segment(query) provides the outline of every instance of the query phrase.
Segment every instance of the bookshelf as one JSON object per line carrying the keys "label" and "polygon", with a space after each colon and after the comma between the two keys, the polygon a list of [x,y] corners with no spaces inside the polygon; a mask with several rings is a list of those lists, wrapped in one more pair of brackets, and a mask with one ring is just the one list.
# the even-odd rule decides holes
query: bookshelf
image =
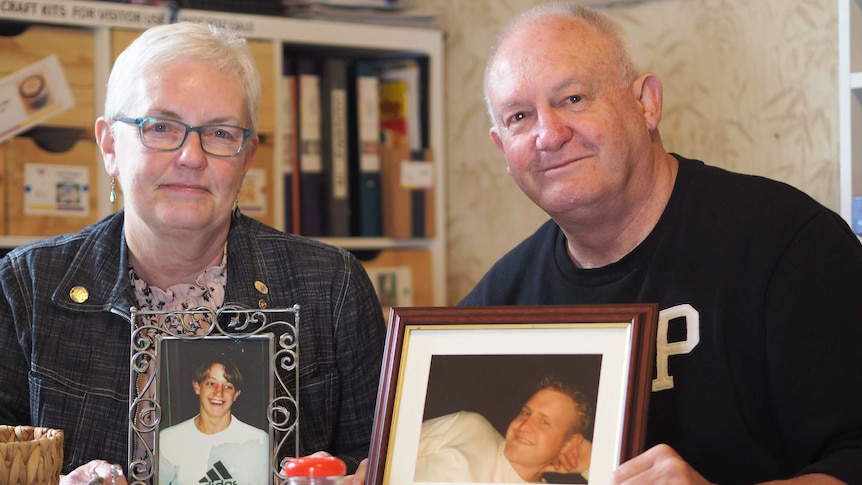
{"label": "bookshelf", "polygon": [[862,210],[857,210],[855,215],[852,208],[854,197],[862,197],[862,0],[838,0],[839,64],[838,76],[839,82],[840,178],[840,213],[855,229],[858,225],[852,220],[862,218]]}
{"label": "bookshelf", "polygon": [[[284,152],[283,141],[276,134],[284,94],[279,90],[285,50],[303,50],[379,58],[406,56],[422,57],[427,63],[427,90],[429,99],[439,102],[427,102],[428,144],[434,151],[433,237],[406,238],[364,237],[316,238],[364,255],[386,254],[386,260],[399,261],[398,254],[424,253],[430,261],[427,273],[414,274],[424,288],[430,281],[430,287],[416,304],[444,305],[446,296],[445,212],[444,163],[441,157],[446,153],[443,126],[443,33],[432,29],[335,22],[188,9],[83,0],[53,1],[34,0],[26,3],[26,8],[0,10],[0,27],[7,28],[19,24],[48,29],[48,37],[70,35],[84,39],[80,41],[58,40],[54,48],[59,54],[77,103],[75,108],[45,122],[46,126],[71,126],[80,129],[80,140],[92,140],[92,123],[103,108],[105,85],[112,60],[123,47],[143,29],[175,19],[225,24],[234,27],[249,39],[263,79],[264,99],[261,104],[259,130],[268,147],[258,153],[255,164],[265,175],[269,198],[267,215],[259,219],[284,231],[285,187],[277,154]],[[103,170],[98,150],[92,150],[92,162],[89,167],[91,191],[96,191],[94,217],[99,218],[115,211],[106,196],[111,182]],[[10,248],[44,237],[15,234],[8,231],[5,221],[10,216],[4,199],[0,232],[0,248]],[[15,170],[15,161],[8,158],[10,141],[0,145],[0,196],[9,197],[5,171]],[[21,67],[4,59],[12,50],[2,46],[10,37],[0,37],[0,78]],[[37,52],[15,54],[34,62],[50,48],[43,39],[29,42]]]}

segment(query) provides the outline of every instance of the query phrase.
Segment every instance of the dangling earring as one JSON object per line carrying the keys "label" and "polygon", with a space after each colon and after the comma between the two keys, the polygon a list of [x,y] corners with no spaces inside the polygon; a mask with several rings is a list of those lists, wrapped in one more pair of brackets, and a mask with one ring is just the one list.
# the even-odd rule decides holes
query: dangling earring
{"label": "dangling earring", "polygon": [[116,181],[113,177],[111,181],[111,186],[109,196],[109,200],[113,205],[116,201],[116,197],[115,186]]}
{"label": "dangling earring", "polygon": [[235,201],[234,207],[232,212],[232,216],[234,220],[239,220],[241,216],[241,214],[238,202],[238,197]]}

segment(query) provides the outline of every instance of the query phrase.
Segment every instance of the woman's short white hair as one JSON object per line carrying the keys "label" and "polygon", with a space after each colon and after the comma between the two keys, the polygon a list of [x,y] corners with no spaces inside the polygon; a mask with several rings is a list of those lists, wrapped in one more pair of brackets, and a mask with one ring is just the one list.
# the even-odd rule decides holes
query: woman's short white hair
{"label": "woman's short white hair", "polygon": [[261,93],[260,76],[245,39],[232,30],[208,24],[189,22],[180,22],[153,27],[145,31],[126,48],[116,59],[108,80],[105,103],[105,117],[110,120],[118,116],[139,116],[141,114],[124,112],[135,93],[129,89],[138,78],[165,64],[195,60],[207,62],[226,74],[235,76],[242,87],[244,94],[245,123],[252,132],[256,132],[258,107]]}

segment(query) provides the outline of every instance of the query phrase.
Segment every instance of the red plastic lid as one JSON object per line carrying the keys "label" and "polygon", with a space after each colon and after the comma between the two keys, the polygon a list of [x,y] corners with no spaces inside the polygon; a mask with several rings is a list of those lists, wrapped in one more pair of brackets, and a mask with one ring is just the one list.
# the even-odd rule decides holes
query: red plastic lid
{"label": "red plastic lid", "polygon": [[290,459],[285,463],[283,472],[286,477],[313,477],[317,478],[324,477],[341,477],[345,475],[346,471],[346,466],[344,462],[338,458],[334,457],[316,457],[308,456],[306,457],[294,458]]}

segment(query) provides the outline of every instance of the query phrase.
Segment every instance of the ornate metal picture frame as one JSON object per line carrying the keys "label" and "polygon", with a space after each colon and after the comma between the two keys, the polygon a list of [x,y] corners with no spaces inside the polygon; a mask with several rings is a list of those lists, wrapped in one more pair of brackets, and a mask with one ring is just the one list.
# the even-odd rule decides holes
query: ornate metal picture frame
{"label": "ornate metal picture frame", "polygon": [[160,432],[189,417],[180,409],[198,405],[197,397],[191,391],[197,366],[203,363],[223,363],[224,374],[240,374],[244,389],[236,393],[236,403],[244,403],[245,411],[231,407],[230,412],[240,421],[262,430],[266,436],[265,457],[260,457],[259,468],[266,465],[269,485],[275,485],[281,477],[281,462],[286,458],[298,455],[299,408],[298,403],[299,373],[298,351],[299,305],[289,308],[267,309],[250,309],[228,306],[215,310],[199,308],[176,312],[131,310],[131,355],[129,413],[129,458],[127,476],[130,484],[159,485],[159,471]]}
{"label": "ornate metal picture frame", "polygon": [[[607,483],[615,466],[643,451],[647,409],[655,351],[658,308],[653,304],[625,304],[615,305],[392,308],[390,316],[370,452],[367,485],[410,485],[423,482],[500,483],[493,480],[469,480],[453,472],[455,462],[433,453],[452,446],[469,455],[475,446],[474,436],[498,436],[495,440],[483,438],[481,449],[497,450],[509,445],[507,430],[550,376],[586,404],[579,426],[590,424],[578,432],[589,445],[586,470],[573,470],[565,476],[541,477],[557,483]],[[479,475],[472,461],[468,462],[470,478]],[[470,436],[459,434],[471,428]]]}

